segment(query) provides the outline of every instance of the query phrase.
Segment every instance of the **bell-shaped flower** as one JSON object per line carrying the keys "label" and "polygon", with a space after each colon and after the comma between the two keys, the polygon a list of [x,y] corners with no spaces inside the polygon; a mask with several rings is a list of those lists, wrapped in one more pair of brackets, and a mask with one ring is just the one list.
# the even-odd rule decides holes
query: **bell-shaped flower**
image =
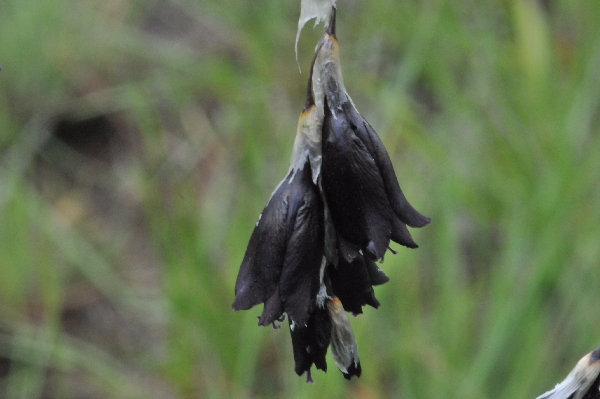
{"label": "bell-shaped flower", "polygon": [[383,258],[391,240],[411,248],[417,247],[406,226],[422,227],[430,221],[411,206],[400,188],[389,156],[377,134],[358,112],[347,93],[342,78],[338,43],[335,37],[335,8],[328,31],[318,44],[311,67],[305,107],[300,117],[288,174],[276,189],[255,226],[239,271],[235,287],[234,310],[248,309],[263,302],[264,306],[258,325],[270,325],[288,315],[296,371],[297,375],[307,374],[307,381],[312,382],[311,367],[327,371],[325,355],[329,347],[336,364],[347,379],[362,374],[356,340],[346,312],[361,313],[364,305],[379,306],[373,287],[390,280],[373,261]]}
{"label": "bell-shaped flower", "polygon": [[338,234],[338,244],[341,255],[350,263],[361,251],[372,259],[381,259],[388,247],[390,239],[402,245],[412,248],[417,247],[406,226],[423,227],[431,220],[414,209],[403,194],[387,151],[377,134],[356,109],[345,89],[340,67],[338,42],[331,29],[321,40],[317,48],[318,53],[313,72],[313,88],[317,108],[323,110],[324,117],[322,132],[322,187],[332,219]]}
{"label": "bell-shaped flower", "polygon": [[306,325],[300,325],[290,320],[290,328],[295,366],[295,371],[299,376],[306,372],[307,374],[307,382],[312,382],[311,369],[313,364],[319,369],[327,372],[327,365],[325,357],[331,338],[331,319],[328,310],[317,306],[311,313]]}
{"label": "bell-shaped flower", "polygon": [[281,318],[285,311],[293,322],[302,326],[307,323],[319,286],[319,272],[323,256],[323,206],[319,191],[312,181],[312,174],[309,160],[305,157],[305,162],[301,169],[292,169],[274,192],[259,219],[253,232],[240,268],[235,287],[234,310],[244,310],[261,303],[265,304],[263,312],[259,319],[259,325],[268,325]]}
{"label": "bell-shaped flower", "polygon": [[367,305],[378,308],[380,304],[375,296],[373,286],[381,285],[389,281],[389,277],[378,267],[374,261],[369,258],[360,255],[351,262],[347,262],[342,258],[339,260],[337,265],[330,264],[327,269],[332,292],[342,303],[344,310],[351,312],[355,315],[362,314],[362,306]]}

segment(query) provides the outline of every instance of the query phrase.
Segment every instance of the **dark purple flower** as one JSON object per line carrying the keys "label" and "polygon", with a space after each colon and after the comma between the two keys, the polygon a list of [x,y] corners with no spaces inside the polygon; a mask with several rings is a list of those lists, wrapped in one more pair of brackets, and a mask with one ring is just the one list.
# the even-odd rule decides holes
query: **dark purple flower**
{"label": "dark purple flower", "polygon": [[319,286],[319,271],[323,256],[323,207],[319,192],[312,180],[310,164],[307,159],[302,170],[292,170],[275,191],[259,219],[253,232],[236,281],[233,310],[245,310],[261,303],[265,304],[263,312],[259,319],[259,325],[268,325],[279,319],[285,311],[294,323],[305,326],[309,318]]}
{"label": "dark purple flower", "polygon": [[423,227],[431,220],[414,209],[403,194],[387,151],[377,134],[356,109],[345,90],[339,63],[339,46],[334,34],[327,33],[320,42],[315,74],[319,75],[318,79],[313,79],[314,92],[322,95],[324,117],[322,132],[322,188],[326,198],[330,214],[338,235],[338,248],[343,258],[350,262],[357,256],[359,250],[372,259],[381,259],[387,250],[390,240],[411,248],[417,247],[406,226]]}
{"label": "dark purple flower", "polygon": [[373,286],[380,285],[389,281],[389,277],[376,265],[374,261],[359,254],[352,262],[348,262],[342,258],[339,259],[337,266],[330,264],[327,269],[332,293],[339,298],[345,310],[357,315],[362,313],[362,306],[367,305],[378,308],[380,304],[375,296]]}
{"label": "dark purple flower", "polygon": [[373,287],[388,282],[388,278],[374,261],[383,258],[391,240],[411,248],[417,247],[406,226],[423,227],[430,221],[412,207],[401,190],[388,154],[376,133],[355,108],[344,87],[339,60],[339,46],[334,35],[335,9],[328,31],[317,47],[309,79],[306,104],[300,118],[288,175],[275,190],[254,229],[236,281],[234,310],[248,309],[260,303],[265,303],[258,325],[272,325],[288,314],[296,374],[307,374],[307,381],[312,382],[311,367],[327,371],[326,355],[328,347],[337,366],[347,379],[362,373],[355,337],[346,312],[361,314],[365,305],[379,307]]}
{"label": "dark purple flower", "polygon": [[331,319],[327,309],[320,307],[315,307],[308,320],[307,325],[299,325],[290,321],[290,329],[295,365],[295,371],[298,375],[302,375],[305,371],[307,374],[307,382],[312,382],[310,370],[313,364],[319,369],[327,372],[327,365],[325,357],[330,343],[332,330]]}

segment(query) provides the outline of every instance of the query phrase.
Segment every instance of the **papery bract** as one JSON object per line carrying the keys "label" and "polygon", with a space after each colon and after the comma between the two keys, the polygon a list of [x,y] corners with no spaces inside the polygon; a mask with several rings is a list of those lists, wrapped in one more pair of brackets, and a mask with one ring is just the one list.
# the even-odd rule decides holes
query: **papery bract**
{"label": "papery bract", "polygon": [[328,303],[328,308],[331,319],[332,330],[331,333],[331,348],[332,356],[338,367],[347,380],[354,376],[360,377],[362,371],[358,354],[357,343],[346,313],[341,303],[337,297],[333,297]]}
{"label": "papery bract", "polygon": [[573,369],[561,383],[557,384],[553,390],[547,392],[535,399],[600,399],[600,348],[589,353],[580,360]]}

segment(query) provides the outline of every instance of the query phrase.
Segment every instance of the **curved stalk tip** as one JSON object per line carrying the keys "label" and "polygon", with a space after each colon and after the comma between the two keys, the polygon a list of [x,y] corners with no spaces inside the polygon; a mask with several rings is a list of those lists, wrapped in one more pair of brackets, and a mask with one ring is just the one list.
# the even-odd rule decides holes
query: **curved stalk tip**
{"label": "curved stalk tip", "polygon": [[332,8],[332,12],[330,22],[326,31],[326,33],[327,33],[334,36],[335,38],[336,34],[336,6],[333,6]]}
{"label": "curved stalk tip", "polygon": [[321,41],[317,47],[314,54],[313,58],[311,62],[309,77],[307,87],[307,93],[305,105],[303,111],[307,110],[315,104],[314,96],[312,89],[312,80],[314,68],[319,52],[323,45]]}

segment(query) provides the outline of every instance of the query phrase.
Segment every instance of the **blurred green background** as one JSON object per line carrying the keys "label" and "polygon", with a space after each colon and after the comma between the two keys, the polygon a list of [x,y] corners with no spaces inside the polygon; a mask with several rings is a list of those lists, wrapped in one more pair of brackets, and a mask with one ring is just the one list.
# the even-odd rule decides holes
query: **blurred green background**
{"label": "blurred green background", "polygon": [[295,376],[289,332],[256,327],[260,308],[234,313],[231,309],[235,277],[256,219],[287,170],[313,49],[323,30],[308,24],[301,35],[297,66],[293,47],[301,1],[255,0],[79,0],[1,0],[0,5],[0,219],[0,398],[422,398],[493,399],[534,398],[561,381],[579,358],[600,344],[600,1],[543,0],[375,0],[339,0],[338,29],[346,85],[357,106],[385,142],[406,196],[433,223],[412,233],[421,248],[388,255],[382,267],[392,281],[375,289],[382,306],[353,319],[364,375],[347,383],[329,356],[329,373],[314,372],[315,385]]}

